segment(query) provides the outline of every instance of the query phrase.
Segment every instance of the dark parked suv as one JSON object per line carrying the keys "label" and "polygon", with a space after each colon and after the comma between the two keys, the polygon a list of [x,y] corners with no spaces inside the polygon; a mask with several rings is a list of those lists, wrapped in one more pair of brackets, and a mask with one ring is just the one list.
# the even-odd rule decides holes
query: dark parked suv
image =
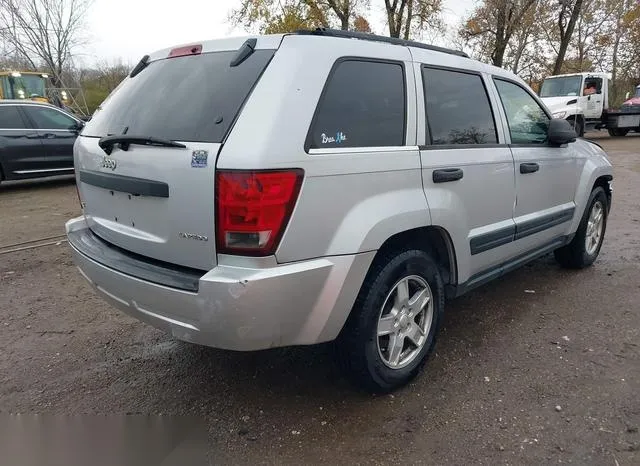
{"label": "dark parked suv", "polygon": [[14,180],[73,173],[73,145],[84,122],[64,111],[51,105],[24,100],[0,100],[0,180]]}

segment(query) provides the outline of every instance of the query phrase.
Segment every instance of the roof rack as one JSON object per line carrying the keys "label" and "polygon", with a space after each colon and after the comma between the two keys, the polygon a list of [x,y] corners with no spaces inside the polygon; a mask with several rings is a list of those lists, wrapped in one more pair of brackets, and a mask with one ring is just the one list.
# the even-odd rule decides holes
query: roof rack
{"label": "roof rack", "polygon": [[349,31],[326,28],[318,28],[314,30],[298,30],[295,34],[304,35],[310,35],[328,37],[332,37],[358,39],[371,41],[382,42],[397,45],[420,48],[450,54],[466,58],[470,58],[465,52],[427,44],[415,41],[401,39],[354,31]]}

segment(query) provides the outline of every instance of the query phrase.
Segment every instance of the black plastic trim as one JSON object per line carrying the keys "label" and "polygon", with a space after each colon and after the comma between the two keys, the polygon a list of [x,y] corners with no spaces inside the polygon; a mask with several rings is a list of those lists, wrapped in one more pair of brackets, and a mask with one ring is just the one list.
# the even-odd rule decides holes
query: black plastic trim
{"label": "black plastic trim", "polygon": [[419,150],[432,151],[434,150],[473,149],[504,148],[509,148],[509,145],[505,144],[495,143],[489,144],[453,144],[431,145],[422,145],[418,146]]}
{"label": "black plastic trim", "polygon": [[572,239],[573,235],[559,237],[541,247],[534,249],[515,258],[476,274],[471,277],[465,282],[456,286],[455,289],[450,291],[453,296],[458,297],[470,291],[495,279],[514,270],[569,243]]}
{"label": "black plastic trim", "polygon": [[471,255],[475,255],[503,245],[512,242],[515,238],[516,228],[515,224],[508,227],[502,228],[498,230],[476,236],[470,239],[470,245]]}
{"label": "black plastic trim", "polygon": [[197,293],[199,288],[199,279],[207,272],[167,263],[127,251],[103,240],[89,229],[86,228],[68,233],[69,244],[77,251],[91,260],[106,267],[135,278],[171,288]]}
{"label": "black plastic trim", "polygon": [[169,198],[169,186],[167,183],[151,180],[114,174],[83,170],[79,170],[80,181],[90,185],[99,187],[115,191],[129,193],[135,195],[140,195],[165,198]]}
{"label": "black plastic trim", "polygon": [[463,178],[464,174],[463,170],[459,168],[446,168],[444,169],[437,169],[432,172],[432,179],[433,183],[441,183],[457,181]]}
{"label": "black plastic trim", "polygon": [[516,227],[515,240],[523,238],[572,220],[575,212],[575,207],[571,207],[563,210],[564,211],[546,215],[542,217],[520,223],[516,223]]}
{"label": "black plastic trim", "polygon": [[295,34],[302,35],[307,35],[331,37],[357,39],[378,42],[382,42],[391,44],[425,49],[438,52],[454,55],[465,58],[470,58],[465,52],[427,44],[419,42],[390,37],[354,31],[347,31],[328,28],[318,28],[314,30],[298,30]]}
{"label": "black plastic trim", "polygon": [[526,162],[524,163],[520,163],[519,170],[520,174],[530,174],[538,172],[540,168],[539,164],[534,162]]}

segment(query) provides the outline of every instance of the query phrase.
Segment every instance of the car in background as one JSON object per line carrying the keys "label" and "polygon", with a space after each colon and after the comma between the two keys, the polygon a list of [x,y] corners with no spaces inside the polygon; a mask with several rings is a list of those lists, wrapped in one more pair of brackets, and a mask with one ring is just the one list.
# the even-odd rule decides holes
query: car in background
{"label": "car in background", "polygon": [[25,100],[1,100],[0,105],[0,182],[6,180],[17,180],[55,175],[72,174],[74,169],[73,156],[73,144],[85,123],[72,115],[50,104]]}

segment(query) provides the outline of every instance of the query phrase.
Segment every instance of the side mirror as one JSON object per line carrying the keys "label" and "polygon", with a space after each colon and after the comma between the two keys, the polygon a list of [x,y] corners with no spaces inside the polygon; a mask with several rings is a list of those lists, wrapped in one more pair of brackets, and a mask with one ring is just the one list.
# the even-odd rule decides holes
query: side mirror
{"label": "side mirror", "polygon": [[77,121],[72,125],[71,125],[69,129],[77,133],[81,133],[79,132],[84,128],[85,124],[85,122],[83,121]]}
{"label": "side mirror", "polygon": [[547,134],[548,144],[554,146],[561,146],[576,141],[577,135],[575,130],[571,124],[567,120],[561,119],[550,119]]}

